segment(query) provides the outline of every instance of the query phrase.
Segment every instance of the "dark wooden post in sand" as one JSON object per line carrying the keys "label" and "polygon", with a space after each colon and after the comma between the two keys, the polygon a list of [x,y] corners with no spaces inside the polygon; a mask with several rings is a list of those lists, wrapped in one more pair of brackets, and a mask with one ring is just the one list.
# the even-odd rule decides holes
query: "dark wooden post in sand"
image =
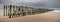
{"label": "dark wooden post in sand", "polygon": [[3,11],[5,17],[5,4],[4,6],[4,11],[3,9],[4,13]]}
{"label": "dark wooden post in sand", "polygon": [[12,9],[12,5],[10,5],[10,12],[9,17],[10,19],[12,15],[11,14],[11,9],[12,11],[11,7]]}
{"label": "dark wooden post in sand", "polygon": [[6,17],[7,15],[7,5],[6,7]]}
{"label": "dark wooden post in sand", "polygon": [[3,9],[4,13],[4,16],[7,16],[7,7],[8,6],[4,5],[4,11]]}

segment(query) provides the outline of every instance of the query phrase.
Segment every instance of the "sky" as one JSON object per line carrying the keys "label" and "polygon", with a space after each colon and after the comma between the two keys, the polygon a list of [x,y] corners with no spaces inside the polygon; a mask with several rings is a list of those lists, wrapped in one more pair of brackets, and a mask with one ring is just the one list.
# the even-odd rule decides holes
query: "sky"
{"label": "sky", "polygon": [[[16,5],[25,5],[30,6],[39,7],[50,8],[60,8],[60,0],[0,0],[0,9],[4,4],[7,5],[11,4]],[[1,7],[1,5],[2,5],[2,6]]]}
{"label": "sky", "polygon": [[49,0],[1,0],[1,2],[0,3],[5,4],[16,4],[14,5],[18,4],[17,5],[23,4],[24,5],[29,4],[27,5],[35,4],[33,5],[38,4],[42,3],[41,4],[48,2],[47,1]]}

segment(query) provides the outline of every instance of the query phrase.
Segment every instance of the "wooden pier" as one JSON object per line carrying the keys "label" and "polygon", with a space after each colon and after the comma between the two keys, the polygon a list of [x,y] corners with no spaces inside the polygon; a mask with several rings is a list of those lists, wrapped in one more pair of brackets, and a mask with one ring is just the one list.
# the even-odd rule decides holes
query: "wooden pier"
{"label": "wooden pier", "polygon": [[44,12],[53,11],[48,9],[44,9],[38,8],[40,9],[29,7],[25,6],[21,6],[11,5],[4,5],[4,16],[9,16],[9,18],[11,18],[23,16],[33,15],[42,13],[43,12]]}

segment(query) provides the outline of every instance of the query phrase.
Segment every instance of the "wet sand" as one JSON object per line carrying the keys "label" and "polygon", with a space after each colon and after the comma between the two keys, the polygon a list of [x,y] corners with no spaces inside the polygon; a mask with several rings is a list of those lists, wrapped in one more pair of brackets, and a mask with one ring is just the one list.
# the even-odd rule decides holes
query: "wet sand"
{"label": "wet sand", "polygon": [[59,22],[60,17],[59,19],[60,16],[60,12],[48,12],[40,14],[34,15],[25,16],[13,18],[8,18],[8,16],[3,16],[3,11],[1,9],[0,14],[0,22]]}

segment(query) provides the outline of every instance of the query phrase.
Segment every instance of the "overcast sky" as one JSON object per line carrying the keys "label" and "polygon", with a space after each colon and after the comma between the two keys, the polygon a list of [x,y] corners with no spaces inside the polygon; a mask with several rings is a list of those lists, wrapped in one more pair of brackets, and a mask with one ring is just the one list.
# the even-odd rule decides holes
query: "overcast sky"
{"label": "overcast sky", "polygon": [[26,4],[30,5],[35,4],[33,5],[38,4],[44,4],[48,2],[48,0],[0,0],[0,3],[5,4],[16,4],[14,5],[18,4],[16,5],[22,5],[20,4],[26,5]]}
{"label": "overcast sky", "polygon": [[0,3],[3,4],[9,4],[20,5],[29,5],[40,6],[42,4],[43,5],[50,4],[54,4],[55,6],[55,4],[59,5],[59,3],[60,5],[59,0],[0,0]]}
{"label": "overcast sky", "polygon": [[[60,8],[60,7],[57,6],[60,6],[60,0],[0,0],[0,5],[7,4],[11,4],[18,5],[26,5],[39,7],[42,6],[46,6],[55,7],[58,8],[56,7]],[[0,6],[0,7],[1,7],[2,6]]]}

